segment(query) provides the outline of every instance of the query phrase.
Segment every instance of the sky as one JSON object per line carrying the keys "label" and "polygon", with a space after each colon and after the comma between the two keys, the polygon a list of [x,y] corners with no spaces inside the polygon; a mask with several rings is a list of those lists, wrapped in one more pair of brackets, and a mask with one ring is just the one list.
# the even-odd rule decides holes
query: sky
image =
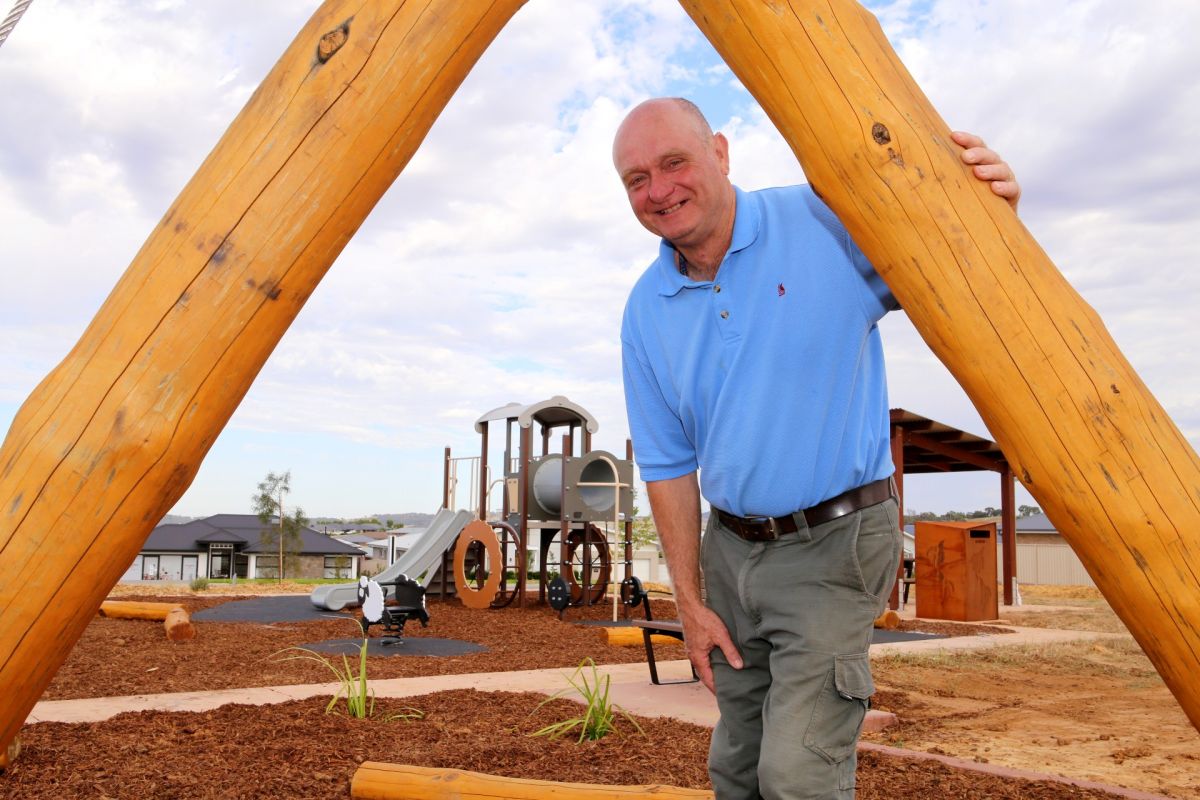
{"label": "sky", "polygon": [[[620,382],[619,323],[625,295],[656,252],[656,241],[635,222],[611,165],[611,138],[624,112],[646,97],[668,94],[692,97],[731,142],[732,180],[745,189],[802,182],[804,173],[773,126],[674,0],[530,0],[481,58],[408,166],[340,256],[274,352],[174,510],[178,514],[249,513],[256,484],[269,472],[291,470],[292,496],[310,517],[434,511],[441,501],[443,447],[465,456],[479,452],[473,420],[496,406],[566,395],[600,420],[594,446],[622,454],[627,430]],[[1097,311],[1125,355],[1192,444],[1200,442],[1200,358],[1194,317],[1200,305],[1200,161],[1194,139],[1200,127],[1200,4],[1192,0],[1141,0],[1135,13],[1116,0],[896,0],[867,2],[910,72],[949,125],[981,134],[1015,168],[1024,188],[1021,219],[1070,282]],[[298,0],[35,0],[0,52],[0,432],[39,381],[66,355],[165,211],[318,3]],[[882,322],[892,404],[987,437],[980,415],[901,312]],[[907,479],[906,509],[937,512],[999,506],[999,478],[987,473]]]}

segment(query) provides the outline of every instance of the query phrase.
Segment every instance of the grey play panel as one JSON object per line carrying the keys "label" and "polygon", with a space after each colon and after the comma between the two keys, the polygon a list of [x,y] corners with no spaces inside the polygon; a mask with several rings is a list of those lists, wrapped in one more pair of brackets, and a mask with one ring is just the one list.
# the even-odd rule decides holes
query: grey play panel
{"label": "grey play panel", "polygon": [[191,614],[192,619],[200,621],[249,622],[295,622],[334,618],[354,618],[347,614],[320,609],[313,605],[308,595],[275,595],[228,602]]}
{"label": "grey play panel", "polygon": [[938,639],[947,638],[945,635],[882,629],[875,628],[872,632],[872,637],[871,644],[884,644],[889,643],[921,641],[931,639]]}
{"label": "grey play panel", "polygon": [[[405,637],[399,643],[383,646],[379,638],[369,638],[367,651],[369,656],[456,656],[484,652],[488,649],[478,644],[461,640],[418,637]],[[300,646],[313,651],[337,655],[358,656],[362,642],[362,639],[334,639]]]}

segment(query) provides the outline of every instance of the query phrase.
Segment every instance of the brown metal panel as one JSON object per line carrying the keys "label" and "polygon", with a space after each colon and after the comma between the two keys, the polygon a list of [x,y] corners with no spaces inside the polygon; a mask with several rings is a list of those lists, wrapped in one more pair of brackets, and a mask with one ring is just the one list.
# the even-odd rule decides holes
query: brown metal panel
{"label": "brown metal panel", "polygon": [[916,541],[916,613],[918,617],[964,621],[996,620],[999,612],[996,586],[997,556],[995,523],[966,522],[919,522],[915,523]]}

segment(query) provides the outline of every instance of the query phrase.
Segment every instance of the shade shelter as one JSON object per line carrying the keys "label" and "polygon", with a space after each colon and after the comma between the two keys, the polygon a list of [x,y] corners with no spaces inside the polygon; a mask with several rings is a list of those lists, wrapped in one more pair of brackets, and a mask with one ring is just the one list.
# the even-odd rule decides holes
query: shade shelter
{"label": "shade shelter", "polygon": [[[1000,473],[1001,528],[1005,533],[1003,540],[1002,563],[1004,605],[1013,604],[1013,581],[1016,576],[1016,536],[1009,533],[1015,531],[1015,504],[1014,477],[1011,467],[996,443],[903,409],[890,409],[892,457],[896,468],[895,476],[901,512],[904,508],[904,474],[965,472],[985,470]],[[893,590],[892,607],[898,606],[898,594]]]}

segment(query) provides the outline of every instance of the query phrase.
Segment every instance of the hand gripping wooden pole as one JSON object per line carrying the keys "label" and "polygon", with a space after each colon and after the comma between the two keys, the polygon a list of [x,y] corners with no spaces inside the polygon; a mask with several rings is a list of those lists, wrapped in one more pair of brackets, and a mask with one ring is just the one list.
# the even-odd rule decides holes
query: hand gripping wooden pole
{"label": "hand gripping wooden pole", "polygon": [[1023,484],[1044,508],[1154,664],[1196,727],[1200,722],[1200,460],[1119,351],[1097,315],[1068,284],[1008,206],[965,170],[946,126],[899,61],[874,18],[852,0],[681,0],[682,4],[792,145],[815,189],[835,211],[890,286],[923,338],[964,387]]}
{"label": "hand gripping wooden pole", "polygon": [[525,0],[327,0],[307,23],[158,225],[70,354],[36,389],[19,411],[0,451],[0,750],[11,740],[109,591],[134,558],[151,530],[189,485],[206,454],[277,342],[338,254],[407,162],[448,100],[480,55]]}

